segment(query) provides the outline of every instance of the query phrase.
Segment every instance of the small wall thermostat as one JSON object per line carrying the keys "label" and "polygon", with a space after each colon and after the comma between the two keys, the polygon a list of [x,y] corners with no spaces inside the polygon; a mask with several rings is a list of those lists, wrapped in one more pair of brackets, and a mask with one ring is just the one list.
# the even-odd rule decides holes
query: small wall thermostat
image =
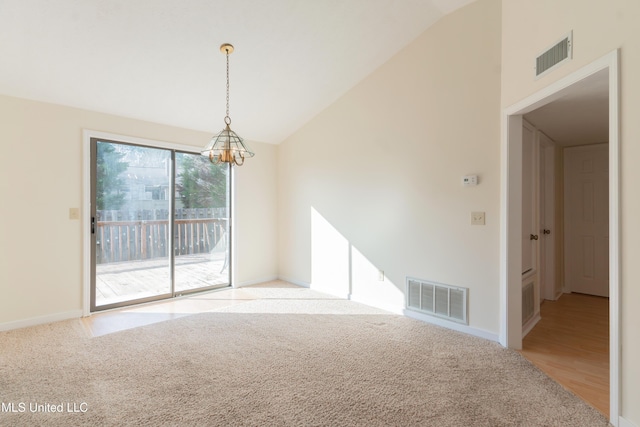
{"label": "small wall thermostat", "polygon": [[478,176],[476,175],[466,175],[468,176],[463,176],[462,181],[463,186],[474,186],[478,185]]}

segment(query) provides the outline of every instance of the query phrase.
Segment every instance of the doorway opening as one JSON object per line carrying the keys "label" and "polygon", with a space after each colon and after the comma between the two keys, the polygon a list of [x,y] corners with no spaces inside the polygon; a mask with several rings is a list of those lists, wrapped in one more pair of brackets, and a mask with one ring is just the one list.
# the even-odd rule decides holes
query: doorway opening
{"label": "doorway opening", "polygon": [[[523,202],[522,190],[523,186],[522,164],[523,160],[523,125],[525,116],[531,120],[536,111],[546,106],[562,105],[562,100],[594,87],[594,82],[605,79],[608,110],[607,118],[608,126],[606,142],[608,141],[608,245],[608,252],[609,324],[609,411],[610,419],[616,426],[619,415],[619,386],[620,380],[619,345],[619,176],[618,64],[618,52],[614,51],[503,111],[502,201],[501,276],[501,327],[500,340],[503,345],[516,349],[521,349],[523,336],[522,320],[523,310],[522,280]],[[559,275],[561,291],[568,291],[564,286],[564,275]]]}

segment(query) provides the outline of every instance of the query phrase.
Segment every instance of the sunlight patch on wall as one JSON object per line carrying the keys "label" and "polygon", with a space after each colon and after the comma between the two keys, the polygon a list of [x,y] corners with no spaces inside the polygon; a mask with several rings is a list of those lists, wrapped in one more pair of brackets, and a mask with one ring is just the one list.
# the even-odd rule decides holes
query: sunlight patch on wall
{"label": "sunlight patch on wall", "polygon": [[401,311],[404,305],[404,294],[390,279],[359,250],[315,209],[311,207],[311,241],[312,289],[340,297],[352,299],[379,308],[396,311]]}
{"label": "sunlight patch on wall", "polygon": [[386,274],[381,274],[381,269],[368,260],[357,248],[351,245],[352,290],[351,294],[352,299],[372,306],[388,310],[401,312],[404,302],[404,293],[390,280]]}
{"label": "sunlight patch on wall", "polygon": [[311,288],[315,290],[344,298],[348,298],[350,291],[350,249],[348,240],[337,230],[320,214],[312,206],[311,211]]}

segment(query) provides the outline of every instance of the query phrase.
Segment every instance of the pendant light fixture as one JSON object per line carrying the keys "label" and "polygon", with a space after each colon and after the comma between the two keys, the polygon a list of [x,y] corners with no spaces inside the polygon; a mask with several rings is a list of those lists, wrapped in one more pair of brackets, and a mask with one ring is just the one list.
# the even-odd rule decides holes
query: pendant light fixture
{"label": "pendant light fixture", "polygon": [[208,157],[213,164],[228,163],[232,166],[235,165],[240,166],[244,164],[245,158],[254,156],[254,154],[244,142],[230,127],[231,121],[229,113],[229,55],[234,51],[234,47],[230,44],[226,43],[221,45],[220,50],[226,57],[226,115],[224,119],[225,128],[211,139],[209,143],[201,152],[201,154]]}

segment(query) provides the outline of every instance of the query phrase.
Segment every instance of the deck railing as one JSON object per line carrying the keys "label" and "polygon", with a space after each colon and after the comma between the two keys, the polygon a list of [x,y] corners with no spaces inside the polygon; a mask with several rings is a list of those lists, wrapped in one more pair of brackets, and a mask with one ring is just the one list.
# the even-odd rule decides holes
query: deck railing
{"label": "deck railing", "polygon": [[[228,226],[228,218],[196,217],[200,215],[214,214],[211,210],[207,210],[183,209],[176,211],[174,238],[174,245],[170,244],[169,240],[170,222],[166,211],[136,215],[131,213],[116,215],[104,211],[98,212],[96,224],[96,260],[98,264],[139,260],[145,260],[168,256],[172,246],[175,256],[206,253],[216,250],[226,250],[227,244],[226,237]],[[128,219],[137,216],[157,219]],[[185,216],[197,216],[194,218],[182,218]],[[166,219],[159,219],[166,215]]]}

